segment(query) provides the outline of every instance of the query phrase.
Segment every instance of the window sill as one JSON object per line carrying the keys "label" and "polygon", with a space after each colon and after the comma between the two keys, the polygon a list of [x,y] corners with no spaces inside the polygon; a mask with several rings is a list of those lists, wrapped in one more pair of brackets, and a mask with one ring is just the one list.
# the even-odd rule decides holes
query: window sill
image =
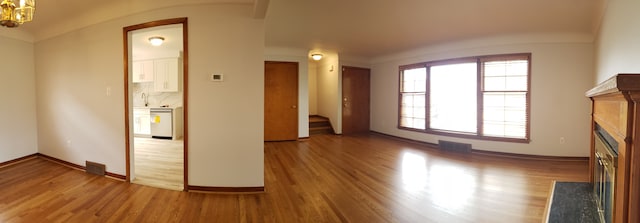
{"label": "window sill", "polygon": [[470,133],[455,132],[438,130],[429,129],[425,130],[410,128],[398,126],[397,129],[403,130],[423,133],[451,137],[455,137],[459,138],[472,139],[490,141],[506,142],[527,144],[530,143],[530,139],[528,137],[523,139],[515,138],[492,137],[490,136],[481,136]]}

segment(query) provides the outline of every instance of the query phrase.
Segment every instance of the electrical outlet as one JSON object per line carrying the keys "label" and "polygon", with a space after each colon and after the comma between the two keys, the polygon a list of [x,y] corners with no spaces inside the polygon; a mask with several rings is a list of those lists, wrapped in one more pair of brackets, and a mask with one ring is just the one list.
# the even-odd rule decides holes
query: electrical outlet
{"label": "electrical outlet", "polygon": [[209,80],[210,78],[210,81],[216,82],[220,82],[224,81],[224,77],[223,74],[211,74]]}

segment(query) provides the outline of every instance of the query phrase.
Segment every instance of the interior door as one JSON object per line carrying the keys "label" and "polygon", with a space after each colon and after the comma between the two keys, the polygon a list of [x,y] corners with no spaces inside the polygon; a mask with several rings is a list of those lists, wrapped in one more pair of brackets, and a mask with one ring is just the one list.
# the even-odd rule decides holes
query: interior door
{"label": "interior door", "polygon": [[369,131],[370,105],[370,70],[365,68],[347,67],[342,67],[342,74],[342,130],[343,134],[347,134],[364,133]]}
{"label": "interior door", "polygon": [[264,136],[264,141],[275,141],[298,140],[298,63],[294,62],[277,62],[265,61],[265,85]]}

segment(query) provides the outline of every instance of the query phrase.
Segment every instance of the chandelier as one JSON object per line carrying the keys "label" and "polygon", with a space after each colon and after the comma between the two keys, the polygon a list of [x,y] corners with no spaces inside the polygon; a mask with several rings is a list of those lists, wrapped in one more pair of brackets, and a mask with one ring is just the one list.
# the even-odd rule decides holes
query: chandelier
{"label": "chandelier", "polygon": [[11,28],[16,27],[24,23],[32,20],[34,15],[35,7],[35,0],[17,0],[19,5],[15,5],[14,0],[3,0],[0,4],[0,25]]}

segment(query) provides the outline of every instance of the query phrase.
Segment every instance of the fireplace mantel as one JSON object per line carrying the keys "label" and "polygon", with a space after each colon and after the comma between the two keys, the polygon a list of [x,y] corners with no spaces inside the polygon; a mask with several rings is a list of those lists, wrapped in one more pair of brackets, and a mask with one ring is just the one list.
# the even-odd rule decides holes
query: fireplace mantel
{"label": "fireplace mantel", "polygon": [[[628,222],[640,222],[640,177],[640,145],[637,146],[633,143],[637,140],[640,141],[640,74],[619,74],[603,82],[587,92],[586,96],[591,98],[592,102],[592,130],[594,130],[596,124],[608,132],[619,145],[617,163],[613,217],[613,222],[619,223]],[[590,174],[592,182],[594,182],[594,168],[597,161],[594,154],[594,135],[592,131],[591,140]]]}
{"label": "fireplace mantel", "polygon": [[599,84],[595,87],[588,91],[587,90],[586,97],[593,97],[601,95],[614,93],[628,91],[640,91],[640,74],[619,74]]}

